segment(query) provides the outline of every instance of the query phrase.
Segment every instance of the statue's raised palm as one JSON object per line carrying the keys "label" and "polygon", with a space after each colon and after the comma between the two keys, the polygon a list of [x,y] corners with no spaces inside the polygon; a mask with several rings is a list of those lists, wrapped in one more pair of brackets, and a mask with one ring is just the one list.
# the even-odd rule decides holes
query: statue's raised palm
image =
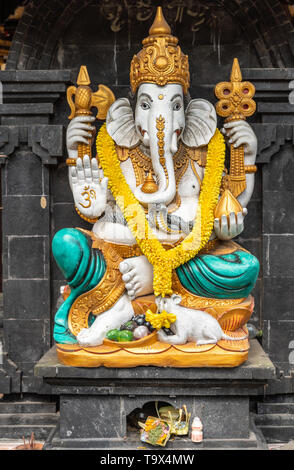
{"label": "statue's raised palm", "polygon": [[79,158],[77,160],[76,167],[71,167],[71,178],[72,188],[75,204],[78,210],[85,216],[91,219],[97,218],[104,212],[106,205],[108,179],[103,177],[102,170],[100,170],[96,159],[91,159],[86,155],[83,159]]}

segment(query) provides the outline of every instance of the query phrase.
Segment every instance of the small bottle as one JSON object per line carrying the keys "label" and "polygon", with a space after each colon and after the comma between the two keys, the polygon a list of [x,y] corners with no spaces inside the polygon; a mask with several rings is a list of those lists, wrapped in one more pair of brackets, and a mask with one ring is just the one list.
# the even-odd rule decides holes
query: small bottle
{"label": "small bottle", "polygon": [[199,417],[195,417],[193,420],[192,425],[192,429],[191,438],[192,442],[197,442],[199,443],[203,441],[203,426],[201,421]]}
{"label": "small bottle", "polygon": [[254,324],[249,323],[248,322],[247,327],[249,334],[249,338],[252,339],[259,337],[262,337],[262,331],[257,329]]}

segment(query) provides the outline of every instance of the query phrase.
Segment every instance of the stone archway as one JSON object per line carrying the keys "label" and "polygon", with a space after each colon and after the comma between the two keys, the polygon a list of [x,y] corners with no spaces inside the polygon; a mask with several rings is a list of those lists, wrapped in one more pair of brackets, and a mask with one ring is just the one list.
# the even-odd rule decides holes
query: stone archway
{"label": "stone archway", "polygon": [[[77,0],[71,0],[65,4],[59,0],[52,0],[48,2],[44,0],[33,0],[27,7],[16,31],[7,64],[7,70],[20,69],[51,69],[51,60],[58,42],[73,19],[83,9],[90,5],[103,6],[103,0],[85,0],[81,2]],[[218,0],[217,4],[229,14],[243,32],[249,43],[254,47],[260,66],[265,67],[288,67],[294,65],[294,30],[289,13],[281,0]],[[130,9],[137,8],[135,2],[130,2]],[[186,1],[187,8],[193,7],[193,3]],[[163,8],[168,8],[167,2],[162,2]],[[155,9],[156,5],[149,6]]]}

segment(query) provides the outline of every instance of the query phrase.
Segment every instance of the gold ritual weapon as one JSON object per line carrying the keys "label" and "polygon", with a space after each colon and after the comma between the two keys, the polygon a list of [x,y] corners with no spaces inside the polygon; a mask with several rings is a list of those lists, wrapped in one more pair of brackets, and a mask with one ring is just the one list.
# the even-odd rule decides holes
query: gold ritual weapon
{"label": "gold ritual weapon", "polygon": [[[242,82],[242,76],[238,60],[239,59],[235,58],[233,64],[231,73],[230,82],[220,82],[215,87],[215,95],[219,100],[216,105],[216,110],[218,115],[226,118],[224,123],[240,120],[244,120],[255,113],[256,109],[256,104],[253,98],[255,94],[255,88],[253,84],[247,81]],[[244,156],[244,144],[236,148],[231,144],[230,152],[229,189],[236,199],[246,188],[246,178]]]}
{"label": "gold ritual weapon", "polygon": [[[242,76],[238,60],[235,58],[233,64],[230,82],[221,82],[217,84],[214,91],[216,96],[219,100],[216,105],[216,111],[219,116],[226,118],[225,122],[244,120],[256,112],[256,104],[253,100],[255,93],[255,88],[253,84],[249,82],[242,82]],[[236,198],[246,189],[246,173],[250,172],[245,168],[244,153],[244,144],[237,148],[231,143],[230,152],[230,173],[223,178],[222,190],[222,194],[215,210],[215,217],[220,219],[222,215],[226,215],[229,223],[229,215],[233,212],[236,214],[244,209]]]}
{"label": "gold ritual weapon", "polygon": [[[94,107],[98,108],[97,119],[105,120],[109,108],[115,100],[115,97],[113,93],[107,86],[100,84],[97,91],[94,93],[89,85],[91,84],[89,74],[86,66],[81,66],[77,81],[77,87],[71,85],[67,90],[67,100],[71,110],[71,113],[69,117],[70,120],[78,116],[92,116],[91,108]],[[88,145],[84,144],[78,144],[78,157],[83,158],[86,154],[92,159],[91,137],[87,140],[89,141]],[[67,160],[67,165],[75,165],[75,161]],[[75,96],[75,101],[73,100],[73,96]]]}

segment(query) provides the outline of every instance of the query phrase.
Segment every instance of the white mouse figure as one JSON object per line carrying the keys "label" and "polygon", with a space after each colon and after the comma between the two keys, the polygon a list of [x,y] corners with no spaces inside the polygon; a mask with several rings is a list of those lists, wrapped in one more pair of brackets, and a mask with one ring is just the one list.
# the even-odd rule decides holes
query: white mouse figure
{"label": "white mouse figure", "polygon": [[162,342],[177,345],[182,345],[188,342],[195,342],[199,345],[212,344],[216,344],[219,340],[224,339],[233,341],[247,339],[247,335],[240,338],[234,338],[225,334],[217,320],[209,314],[203,311],[186,308],[179,305],[182,299],[181,296],[175,294],[168,298],[158,298],[156,301],[160,311],[164,311],[175,314],[177,318],[170,328],[174,335],[167,335],[162,329],[158,331],[158,339]]}

